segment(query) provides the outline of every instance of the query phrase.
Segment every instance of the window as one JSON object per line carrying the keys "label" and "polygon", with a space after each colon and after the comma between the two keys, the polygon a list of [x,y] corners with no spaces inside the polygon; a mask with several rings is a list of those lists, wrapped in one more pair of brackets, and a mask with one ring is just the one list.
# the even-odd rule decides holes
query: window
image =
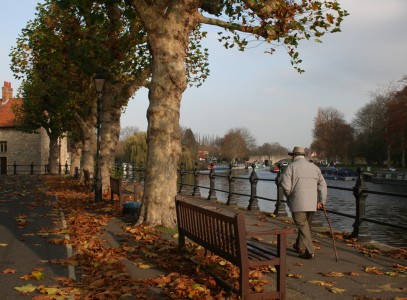
{"label": "window", "polygon": [[0,152],[7,152],[7,141],[0,141]]}

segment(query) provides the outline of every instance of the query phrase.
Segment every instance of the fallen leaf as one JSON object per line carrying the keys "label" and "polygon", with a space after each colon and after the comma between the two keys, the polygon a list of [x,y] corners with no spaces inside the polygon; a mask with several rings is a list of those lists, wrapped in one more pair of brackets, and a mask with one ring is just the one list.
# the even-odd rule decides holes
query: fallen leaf
{"label": "fallen leaf", "polygon": [[381,288],[385,291],[394,292],[403,292],[403,293],[407,292],[407,287],[395,287],[391,286],[394,284],[385,284],[387,285],[378,286]]}
{"label": "fallen leaf", "polygon": [[311,281],[307,281],[310,283],[315,284],[320,286],[331,287],[336,283],[331,281],[325,281],[313,280]]}
{"label": "fallen leaf", "polygon": [[8,246],[8,244],[2,243],[0,243],[0,247],[4,247]]}
{"label": "fallen leaf", "polygon": [[24,280],[28,280],[31,279],[31,275],[30,274],[26,274],[20,277],[20,278]]}
{"label": "fallen leaf", "polygon": [[375,267],[366,267],[365,265],[364,270],[365,272],[370,274],[381,275],[384,273],[382,272],[381,272],[379,268]]}
{"label": "fallen leaf", "polygon": [[40,293],[48,295],[53,295],[57,294],[60,290],[59,288],[51,287],[46,287],[41,289],[40,288]]}
{"label": "fallen leaf", "polygon": [[343,274],[347,275],[352,276],[360,276],[360,274],[356,272],[346,272]]}
{"label": "fallen leaf", "polygon": [[345,289],[335,288],[336,287],[331,287],[326,289],[330,290],[329,291],[335,294],[340,294],[346,291]]}
{"label": "fallen leaf", "polygon": [[3,274],[15,274],[17,270],[15,269],[5,269],[1,272],[3,272]]}
{"label": "fallen leaf", "polygon": [[304,276],[297,274],[287,274],[287,277],[291,278],[300,279]]}
{"label": "fallen leaf", "polygon": [[33,272],[32,270],[31,277],[34,278],[36,280],[41,280],[45,279],[45,278],[44,274],[40,271],[38,270],[34,270]]}
{"label": "fallen leaf", "polygon": [[344,275],[344,273],[331,271],[332,272],[324,273],[318,273],[325,277],[343,277]]}
{"label": "fallen leaf", "polygon": [[27,285],[19,287],[17,287],[13,288],[21,293],[25,294],[34,292],[36,290],[36,286],[34,286],[31,284],[27,284]]}

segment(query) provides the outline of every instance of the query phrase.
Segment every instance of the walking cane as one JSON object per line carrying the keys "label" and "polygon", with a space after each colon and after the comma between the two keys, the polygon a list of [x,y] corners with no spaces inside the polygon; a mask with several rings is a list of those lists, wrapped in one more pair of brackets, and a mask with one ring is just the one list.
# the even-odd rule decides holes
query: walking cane
{"label": "walking cane", "polygon": [[324,205],[322,205],[323,210],[325,214],[326,219],[328,223],[332,237],[334,250],[335,252],[336,262],[338,262],[338,256],[335,242],[335,238],[330,221],[328,217],[328,215],[326,209]]}

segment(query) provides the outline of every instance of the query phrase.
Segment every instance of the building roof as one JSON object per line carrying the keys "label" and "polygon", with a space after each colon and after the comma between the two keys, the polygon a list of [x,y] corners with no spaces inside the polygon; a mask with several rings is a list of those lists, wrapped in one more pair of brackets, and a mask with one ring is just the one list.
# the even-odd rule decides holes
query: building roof
{"label": "building roof", "polygon": [[9,127],[15,127],[15,116],[13,111],[12,110],[12,105],[18,104],[20,101],[20,99],[15,98],[11,99],[0,100],[0,128]]}

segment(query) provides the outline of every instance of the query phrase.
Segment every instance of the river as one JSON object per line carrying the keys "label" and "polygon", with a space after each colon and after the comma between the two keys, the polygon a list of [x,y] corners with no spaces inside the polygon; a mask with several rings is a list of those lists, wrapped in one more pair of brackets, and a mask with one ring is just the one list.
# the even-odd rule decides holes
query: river
{"label": "river", "polygon": [[[407,198],[368,194],[366,201],[366,218],[403,226],[407,225]],[[373,240],[394,246],[399,247],[407,248],[407,234],[404,230],[392,228],[387,226],[368,223],[369,232]],[[351,191],[345,191],[328,188],[328,199],[326,209],[355,216],[355,199]],[[268,171],[256,170],[256,173],[259,179],[257,186],[257,196],[266,198],[277,199],[277,189],[274,181],[266,181],[271,179],[275,179],[276,175]],[[245,194],[250,195],[250,184],[248,179],[250,175],[250,170],[236,170],[234,176],[238,177],[235,182],[235,193]],[[333,227],[341,231],[348,232],[353,232],[353,227],[354,219],[329,213],[329,218]],[[382,192],[390,192],[394,193],[407,194],[407,187],[403,186],[376,184],[368,182],[367,185],[368,190]],[[201,174],[199,178],[200,193],[203,198],[208,196],[210,182],[208,174]],[[215,189],[228,191],[228,182],[227,178],[228,172],[216,172],[216,174],[225,177],[216,177],[215,185]],[[355,181],[326,180],[329,187],[336,187],[353,188],[355,185]],[[262,211],[269,212],[273,212],[275,208],[275,202],[259,199],[259,206]],[[238,196],[238,206],[247,207],[249,198],[248,196]],[[221,202],[226,202],[227,197],[227,193],[216,191],[217,200]],[[187,183],[192,184],[193,180],[193,176],[188,174]],[[327,226],[324,215],[322,214],[322,221]],[[290,215],[288,207],[286,212]]]}

